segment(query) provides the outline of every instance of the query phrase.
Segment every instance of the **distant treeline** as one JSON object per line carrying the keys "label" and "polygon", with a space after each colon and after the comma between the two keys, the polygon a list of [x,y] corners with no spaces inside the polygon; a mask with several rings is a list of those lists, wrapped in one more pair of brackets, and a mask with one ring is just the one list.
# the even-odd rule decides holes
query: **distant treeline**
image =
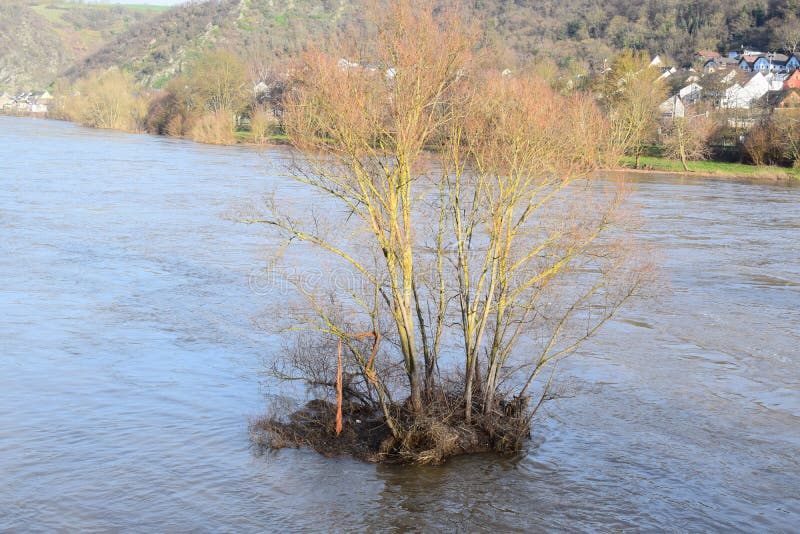
{"label": "distant treeline", "polygon": [[496,22],[497,34],[516,50],[525,55],[548,55],[564,66],[573,62],[579,66],[601,66],[603,61],[623,49],[645,50],[652,54],[666,55],[680,64],[688,64],[696,50],[707,49],[721,52],[746,46],[762,49],[795,49],[800,41],[800,25],[798,21],[800,0],[613,0],[599,2],[595,0],[547,0],[504,2],[497,0],[479,0],[474,2],[476,10],[483,11]]}

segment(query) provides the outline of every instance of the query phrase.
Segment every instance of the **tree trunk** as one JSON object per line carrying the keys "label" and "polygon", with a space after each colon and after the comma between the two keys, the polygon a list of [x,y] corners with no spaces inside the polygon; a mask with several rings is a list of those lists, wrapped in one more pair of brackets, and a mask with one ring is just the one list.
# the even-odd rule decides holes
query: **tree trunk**
{"label": "tree trunk", "polygon": [[680,158],[683,168],[685,172],[689,172],[689,169],[687,163],[685,152],[683,145],[681,145],[680,152]]}
{"label": "tree trunk", "polygon": [[409,373],[409,381],[411,394],[410,396],[412,412],[416,415],[422,414],[423,408],[421,390],[422,390],[419,378],[419,374],[415,371]]}
{"label": "tree trunk", "polygon": [[484,407],[484,414],[488,415],[494,408],[497,383],[498,374],[497,366],[491,365],[487,374]]}
{"label": "tree trunk", "polygon": [[420,414],[422,411],[422,402],[421,385],[417,368],[416,353],[413,337],[413,323],[409,312],[404,310],[400,312],[399,330],[401,350],[404,356],[406,371],[409,383],[411,407],[414,414]]}
{"label": "tree trunk", "polygon": [[471,358],[468,358],[467,363],[464,399],[465,399],[465,420],[466,424],[472,424],[472,402],[476,370],[477,354],[473,354]]}

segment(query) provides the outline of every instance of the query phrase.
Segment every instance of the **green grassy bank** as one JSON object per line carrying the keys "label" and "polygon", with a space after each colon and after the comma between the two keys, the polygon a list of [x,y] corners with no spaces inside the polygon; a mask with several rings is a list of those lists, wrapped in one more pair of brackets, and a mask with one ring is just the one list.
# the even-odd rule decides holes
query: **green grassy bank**
{"label": "green grassy bank", "polygon": [[[757,166],[744,164],[709,161],[688,162],[689,172],[704,175],[731,177],[800,180],[800,169],[771,166]],[[685,173],[681,161],[648,156],[640,158],[638,170],[678,173]],[[635,159],[631,157],[623,157],[620,162],[622,167],[628,169],[635,169]]]}

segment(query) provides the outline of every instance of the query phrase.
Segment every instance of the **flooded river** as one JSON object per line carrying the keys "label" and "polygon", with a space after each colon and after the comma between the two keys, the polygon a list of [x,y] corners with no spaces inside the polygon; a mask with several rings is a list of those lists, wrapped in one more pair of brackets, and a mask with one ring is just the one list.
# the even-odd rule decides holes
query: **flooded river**
{"label": "flooded river", "polygon": [[265,258],[262,229],[232,222],[231,211],[275,188],[280,202],[302,204],[305,193],[274,172],[286,150],[212,147],[175,140],[88,130],[66,123],[0,117],[0,531],[146,531],[181,532],[334,531],[719,531],[796,532],[800,523],[800,186],[632,174],[632,201],[646,217],[641,236],[657,245],[670,293],[657,301],[633,305],[558,371],[573,395],[549,403],[537,417],[528,449],[513,459],[487,455],[454,459],[441,468],[397,468],[322,457],[302,449],[259,456],[248,445],[247,420],[265,410],[262,363],[274,355],[276,340],[264,334],[255,321],[270,304],[251,282]]}

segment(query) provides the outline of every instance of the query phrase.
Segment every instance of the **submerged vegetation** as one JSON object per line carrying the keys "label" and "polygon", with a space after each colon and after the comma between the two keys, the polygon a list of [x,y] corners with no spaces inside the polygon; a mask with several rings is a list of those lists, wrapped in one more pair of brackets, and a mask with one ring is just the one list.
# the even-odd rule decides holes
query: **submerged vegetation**
{"label": "submerged vegetation", "polygon": [[[436,12],[429,6],[400,1],[387,11],[372,13],[371,41],[337,42],[304,53],[289,82],[283,121],[290,140],[302,153],[291,173],[300,183],[339,204],[343,213],[329,220],[321,213],[296,214],[270,202],[247,222],[266,225],[290,246],[311,247],[334,271],[350,273],[353,282],[346,289],[322,282],[309,288],[300,277],[287,276],[300,302],[280,314],[291,342],[272,372],[283,381],[301,381],[316,398],[303,409],[258,420],[252,427],[258,441],[273,447],[306,444],[326,453],[347,452],[372,460],[437,464],[452,455],[482,451],[515,452],[528,435],[531,418],[549,391],[549,379],[558,362],[592,336],[649,279],[650,267],[625,233],[622,186],[592,183],[592,172],[620,156],[608,122],[588,94],[561,95],[531,73],[510,77],[494,69],[498,52],[454,11]],[[361,65],[341,63],[359,50],[367,60]]]}

